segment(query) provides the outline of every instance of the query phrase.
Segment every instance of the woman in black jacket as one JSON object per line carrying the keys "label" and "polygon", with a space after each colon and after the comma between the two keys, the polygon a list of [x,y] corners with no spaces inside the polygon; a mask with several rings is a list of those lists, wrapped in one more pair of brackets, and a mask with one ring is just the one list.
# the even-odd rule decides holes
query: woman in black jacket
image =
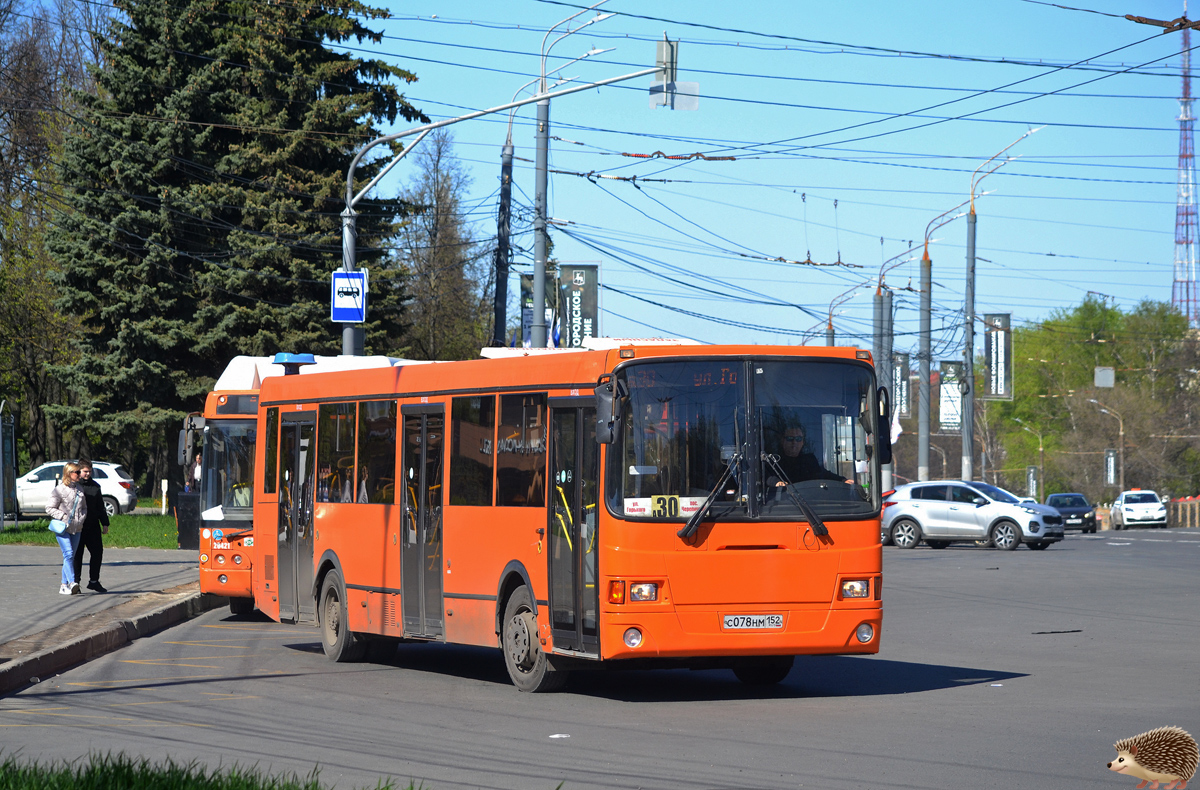
{"label": "woman in black jacket", "polygon": [[90,578],[87,588],[98,593],[108,592],[100,583],[99,578],[103,555],[103,545],[102,534],[108,534],[109,520],[101,493],[100,485],[92,479],[93,468],[89,459],[79,459],[80,473],[78,485],[84,494],[87,507],[86,519],[83,526],[81,536],[81,545],[74,555],[74,568],[76,581],[81,580],[82,565],[84,548],[88,549],[90,562],[89,574]]}

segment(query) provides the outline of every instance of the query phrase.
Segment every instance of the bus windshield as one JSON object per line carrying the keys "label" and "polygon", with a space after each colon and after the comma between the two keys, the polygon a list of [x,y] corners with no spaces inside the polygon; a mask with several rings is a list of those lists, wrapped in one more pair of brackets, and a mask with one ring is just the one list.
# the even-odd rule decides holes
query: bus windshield
{"label": "bus windshield", "polygon": [[797,497],[804,499],[822,519],[866,518],[878,510],[878,460],[874,457],[877,404],[871,370],[865,365],[838,360],[823,361],[776,359],[713,359],[633,363],[618,373],[626,385],[621,434],[609,451],[607,506],[616,515],[634,519],[686,521],[713,494],[709,519],[804,520]]}
{"label": "bus windshield", "polygon": [[202,511],[222,506],[225,519],[246,520],[251,519],[256,423],[251,420],[210,420],[204,430],[201,495]]}

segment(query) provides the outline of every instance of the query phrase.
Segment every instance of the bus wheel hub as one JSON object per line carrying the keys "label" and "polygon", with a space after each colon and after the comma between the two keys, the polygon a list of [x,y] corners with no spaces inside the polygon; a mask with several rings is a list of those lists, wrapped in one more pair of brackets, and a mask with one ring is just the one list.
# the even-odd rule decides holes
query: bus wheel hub
{"label": "bus wheel hub", "polygon": [[533,641],[536,630],[536,622],[530,612],[520,612],[511,618],[506,636],[506,648],[513,664],[524,670],[532,669],[534,663],[534,650]]}

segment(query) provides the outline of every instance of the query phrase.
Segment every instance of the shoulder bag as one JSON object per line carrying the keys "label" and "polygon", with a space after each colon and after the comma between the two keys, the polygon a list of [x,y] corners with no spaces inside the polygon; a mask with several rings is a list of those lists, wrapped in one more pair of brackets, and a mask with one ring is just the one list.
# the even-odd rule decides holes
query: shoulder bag
{"label": "shoulder bag", "polygon": [[57,519],[51,519],[48,529],[57,535],[61,535],[67,532],[71,521],[73,521],[75,511],[79,501],[79,498],[83,496],[82,491],[77,491],[77,495],[73,504],[69,521],[65,521]]}

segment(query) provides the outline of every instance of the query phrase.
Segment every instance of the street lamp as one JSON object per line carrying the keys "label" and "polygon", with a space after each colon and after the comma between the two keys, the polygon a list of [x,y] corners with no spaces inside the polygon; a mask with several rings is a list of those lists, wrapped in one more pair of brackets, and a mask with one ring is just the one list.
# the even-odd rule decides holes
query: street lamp
{"label": "street lamp", "polygon": [[[545,283],[548,247],[547,225],[548,159],[549,133],[549,96],[537,102],[536,110],[535,205],[534,228],[535,240],[533,286],[533,312],[531,328],[531,345],[535,348],[547,347],[547,329],[545,315]],[[552,26],[544,36],[540,50],[541,75],[539,85],[539,94],[546,94],[546,60],[551,50],[559,41],[589,25],[611,17],[611,13],[601,13],[576,28],[565,31],[547,45],[550,36],[557,29],[607,1],[600,1],[571,15]]]}
{"label": "street lamp", "polygon": [[1099,411],[1114,417],[1119,421],[1119,487],[1121,491],[1125,491],[1125,478],[1124,473],[1125,469],[1124,452],[1124,438],[1123,417],[1116,411],[1095,399],[1088,399],[1089,402],[1095,404],[1099,407]]}
{"label": "street lamp", "polygon": [[941,456],[943,473],[940,479],[947,479],[947,456],[944,450],[935,444],[930,443],[930,447],[938,452]]}
{"label": "street lamp", "polygon": [[1020,418],[1014,417],[1013,419],[1026,431],[1036,436],[1038,440],[1039,462],[1039,478],[1044,491],[1045,482],[1044,459],[1044,450],[1043,435],[1041,431],[1032,429],[1025,424]]}
{"label": "street lamp", "polygon": [[972,174],[967,225],[966,280],[964,298],[964,386],[962,410],[962,478],[968,481],[973,478],[974,428],[974,331],[975,309],[975,252],[976,218],[973,201],[981,181],[1015,157],[1007,157],[994,165],[980,176],[980,172],[1023,139],[1044,127],[1028,131],[980,165]]}
{"label": "street lamp", "polygon": [[969,201],[963,202],[937,216],[928,223],[924,236],[923,255],[921,260],[920,279],[919,341],[918,440],[917,476],[919,481],[929,480],[931,337],[931,310],[932,268],[928,250],[931,232],[964,214],[960,213],[946,219],[947,215],[959,209]]}

